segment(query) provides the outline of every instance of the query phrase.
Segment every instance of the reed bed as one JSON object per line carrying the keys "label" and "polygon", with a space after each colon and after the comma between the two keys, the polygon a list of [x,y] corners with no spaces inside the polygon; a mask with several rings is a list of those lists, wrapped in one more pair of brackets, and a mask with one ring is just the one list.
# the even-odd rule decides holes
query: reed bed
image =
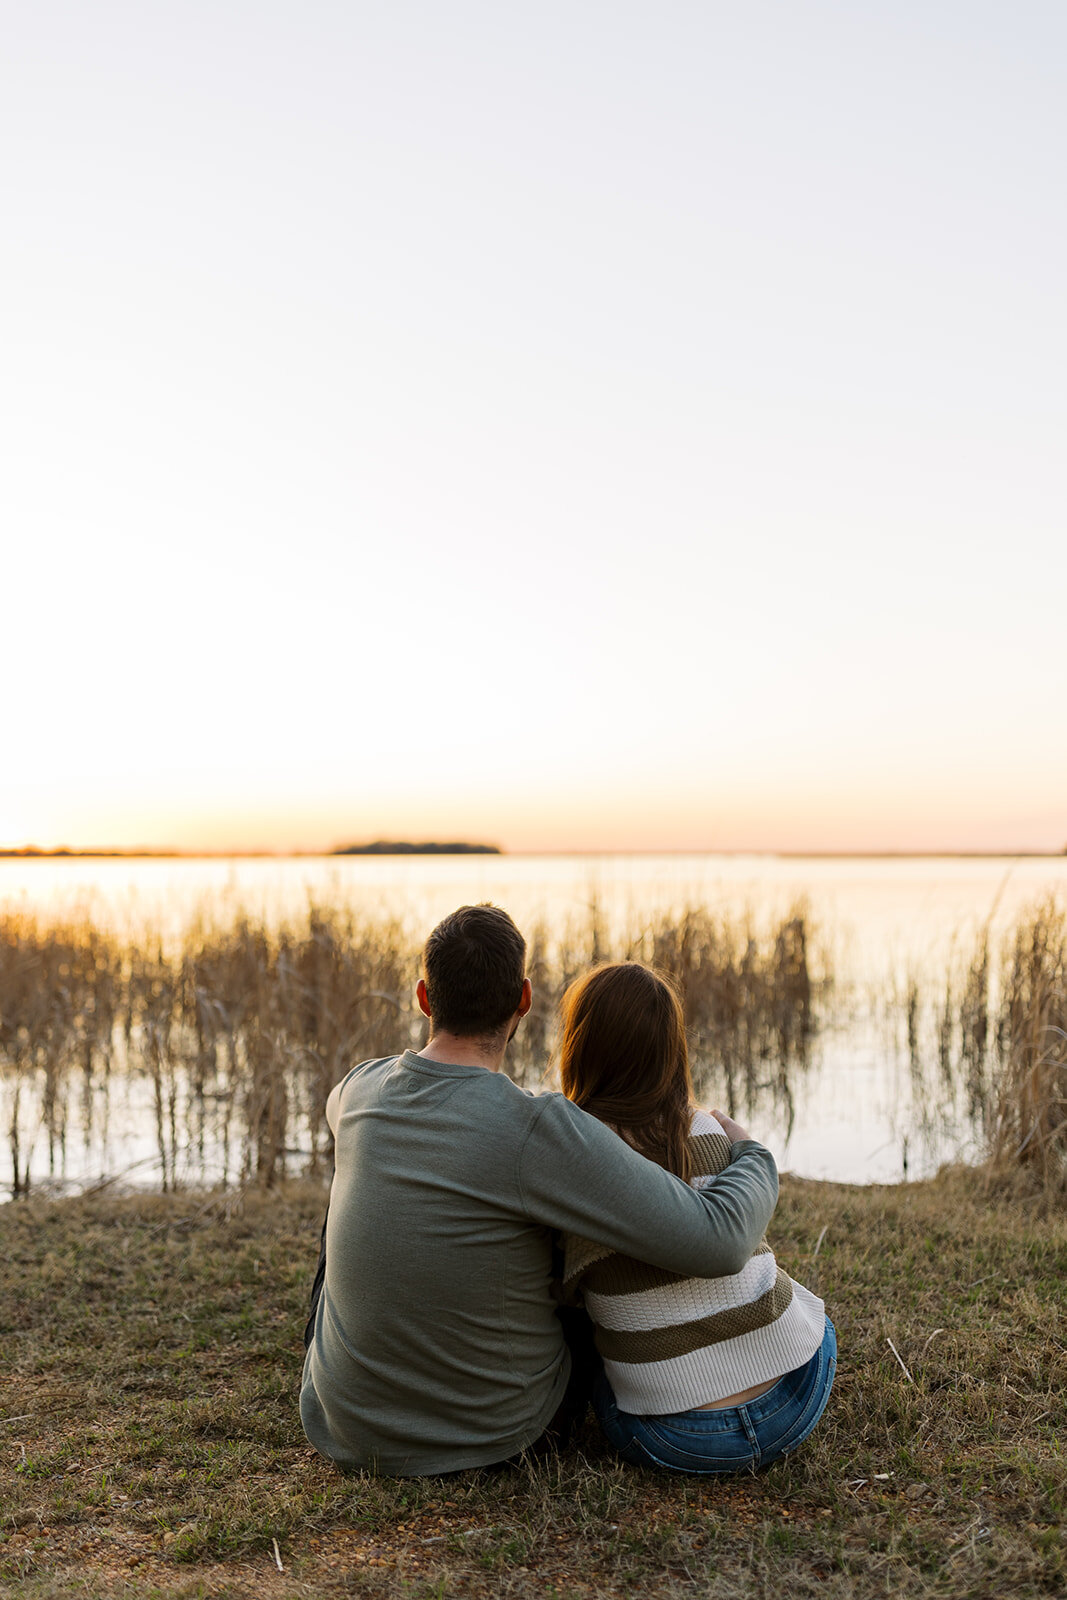
{"label": "reed bed", "polygon": [[[426,1025],[413,1000],[418,945],[396,920],[359,918],[341,906],[311,905],[300,920],[275,927],[237,912],[223,923],[200,919],[173,945],[154,937],[122,940],[85,919],[45,920],[23,912],[0,915],[0,1098],[11,1195],[63,1177],[73,1141],[88,1139],[120,1086],[137,1086],[141,1118],[151,1122],[154,1176],[163,1191],[206,1181],[270,1185],[283,1176],[328,1170],[332,1148],[323,1113],[329,1090],[357,1060],[422,1044]],[[556,928],[538,925],[527,931],[535,1004],[509,1053],[508,1071],[525,1087],[553,1086],[556,1007],[563,990],[575,975],[604,959],[640,959],[669,973],[683,995],[697,1092],[743,1118],[769,1107],[789,1126],[796,1096],[837,1003],[827,958],[813,948],[813,928],[803,906],[761,927],[696,906],[614,930],[594,902],[582,916]],[[1054,1196],[1067,1195],[1067,913],[1052,901],[1031,909],[998,941],[984,927],[968,952],[958,949],[941,981],[912,977],[887,1000],[911,1074],[910,1124],[933,1144],[949,1128],[968,1127],[995,1171],[1017,1168]]]}
{"label": "reed bed", "polygon": [[[301,921],[274,927],[240,914],[223,926],[199,921],[176,947],[150,937],[124,943],[86,921],[48,922],[23,913],[0,916],[0,1074],[4,1080],[12,1194],[25,1195],[34,1184],[34,1148],[44,1140],[49,1174],[62,1174],[68,1142],[81,1126],[83,1138],[96,1103],[117,1075],[147,1086],[159,1185],[166,1192],[189,1180],[271,1184],[283,1176],[327,1167],[331,1142],[323,1114],[328,1091],[356,1061],[423,1043],[426,1024],[413,999],[419,949],[397,921],[359,919],[342,908],[312,904]],[[813,968],[810,922],[801,908],[763,930],[694,907],[613,933],[595,903],[584,917],[556,931],[541,925],[529,931],[529,967],[535,990],[535,1005],[509,1052],[508,1071],[525,1086],[552,1085],[556,1006],[570,979],[601,959],[635,959],[652,963],[672,975],[684,999],[697,1087],[742,1116],[767,1099],[791,1114],[796,1078],[806,1070],[830,982]]]}
{"label": "reed bed", "polygon": [[999,1066],[989,1110],[988,1142],[991,1160],[996,1168],[1021,1166],[1034,1174],[1046,1191],[1061,1196],[1067,1193],[1067,914],[1051,902],[1039,908],[1017,926],[1005,948],[1003,991],[996,1017],[995,1047]]}
{"label": "reed bed", "polygon": [[957,951],[939,985],[923,986],[913,974],[893,1002],[903,1025],[911,1077],[913,1120],[921,1135],[934,1140],[946,1126],[969,1126],[992,1173],[1018,1172],[1052,1197],[1067,1195],[1067,912],[1053,900],[1030,908],[997,940],[987,926],[980,930],[969,952]]}

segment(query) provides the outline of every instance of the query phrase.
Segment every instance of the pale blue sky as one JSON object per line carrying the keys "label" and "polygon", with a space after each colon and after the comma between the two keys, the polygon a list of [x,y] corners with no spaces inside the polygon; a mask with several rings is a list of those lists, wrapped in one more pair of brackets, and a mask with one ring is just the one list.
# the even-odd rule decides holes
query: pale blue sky
{"label": "pale blue sky", "polygon": [[2,521],[5,655],[16,685],[5,718],[0,844],[328,845],[350,836],[467,834],[512,846],[1053,847],[1067,843],[1064,460],[1067,425],[1067,236],[1062,197],[1067,9],[1046,4],[568,4],[52,4],[10,9],[0,67]]}

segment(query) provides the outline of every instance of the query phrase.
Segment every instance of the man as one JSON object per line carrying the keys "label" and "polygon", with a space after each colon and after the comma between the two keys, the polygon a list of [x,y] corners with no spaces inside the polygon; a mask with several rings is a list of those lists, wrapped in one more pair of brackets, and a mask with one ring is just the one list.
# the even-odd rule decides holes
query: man
{"label": "man", "polygon": [[733,1123],[731,1163],[712,1185],[697,1191],[633,1151],[614,1133],[559,1094],[531,1095],[502,1072],[506,1047],[532,1004],[522,936],[506,912],[487,905],[459,908],[434,929],[425,947],[416,997],[431,1026],[424,1049],[357,1065],[330,1094],[326,1114],[335,1137],[335,1171],[324,1241],[324,1281],[310,1322],[300,1404],[303,1424],[311,1444],[338,1464],[398,1475],[434,1474],[502,1462],[538,1441],[565,1404],[571,1362],[551,1293],[553,1230],[569,1230],[667,1271],[693,1277],[737,1273],[762,1237],[778,1197],[773,1156]]}

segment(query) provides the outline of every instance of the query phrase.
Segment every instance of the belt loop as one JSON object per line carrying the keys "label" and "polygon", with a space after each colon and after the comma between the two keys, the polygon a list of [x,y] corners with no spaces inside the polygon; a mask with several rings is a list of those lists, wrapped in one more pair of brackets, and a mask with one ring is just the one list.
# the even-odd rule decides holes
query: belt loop
{"label": "belt loop", "polygon": [[760,1464],[761,1455],[758,1437],[750,1417],[747,1404],[743,1404],[737,1407],[737,1412],[753,1452],[752,1471],[756,1470]]}

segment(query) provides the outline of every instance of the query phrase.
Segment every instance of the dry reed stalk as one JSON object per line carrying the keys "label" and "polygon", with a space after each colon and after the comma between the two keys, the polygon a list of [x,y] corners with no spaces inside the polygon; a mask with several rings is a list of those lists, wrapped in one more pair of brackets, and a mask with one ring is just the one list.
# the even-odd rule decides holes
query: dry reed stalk
{"label": "dry reed stalk", "polygon": [[1015,930],[1006,950],[996,1036],[999,1066],[988,1149],[993,1166],[1021,1166],[1035,1174],[1046,1191],[1059,1196],[1067,1192],[1067,918],[1062,908],[1049,901],[1032,912]]}

